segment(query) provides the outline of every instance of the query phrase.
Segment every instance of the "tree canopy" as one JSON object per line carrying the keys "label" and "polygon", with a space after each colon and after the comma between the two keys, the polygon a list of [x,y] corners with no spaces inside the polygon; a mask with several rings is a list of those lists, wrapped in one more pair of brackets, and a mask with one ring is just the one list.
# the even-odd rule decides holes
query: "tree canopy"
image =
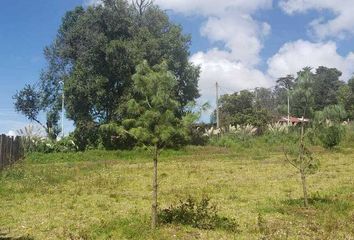
{"label": "tree canopy", "polygon": [[171,22],[165,12],[147,0],[137,0],[132,4],[125,0],[103,0],[103,4],[98,6],[78,7],[66,13],[53,43],[45,48],[44,53],[48,65],[41,74],[39,91],[43,109],[60,110],[56,107],[61,103],[61,88],[60,81],[64,81],[64,88],[66,99],[66,113],[68,118],[74,121],[76,126],[86,123],[99,125],[114,122],[122,122],[126,116],[126,104],[135,94],[132,86],[133,82],[132,78],[138,64],[145,60],[149,65],[153,66],[165,61],[168,69],[176,78],[176,83],[173,89],[173,93],[179,104],[179,116],[181,117],[187,104],[199,97],[198,87],[199,67],[195,66],[189,62],[189,49],[191,42],[190,36],[183,34],[181,26]]}

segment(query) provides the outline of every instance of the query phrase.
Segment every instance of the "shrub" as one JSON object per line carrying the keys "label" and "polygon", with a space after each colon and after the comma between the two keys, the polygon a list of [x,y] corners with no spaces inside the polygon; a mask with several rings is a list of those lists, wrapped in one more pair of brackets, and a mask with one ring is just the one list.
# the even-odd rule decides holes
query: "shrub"
{"label": "shrub", "polygon": [[206,128],[204,126],[200,127],[191,126],[190,128],[189,126],[189,131],[190,139],[189,143],[192,145],[200,146],[204,146],[208,143],[209,137],[205,134],[205,130]]}
{"label": "shrub", "polygon": [[319,138],[325,148],[330,149],[331,149],[336,146],[341,142],[343,136],[344,130],[341,125],[332,125],[330,126],[321,128],[321,134],[320,132]]}
{"label": "shrub", "polygon": [[221,217],[218,213],[216,205],[210,204],[210,199],[205,197],[202,198],[200,202],[197,202],[194,198],[189,197],[186,201],[181,201],[178,205],[170,207],[159,212],[159,218],[162,224],[170,224],[174,223],[177,224],[188,225],[196,228],[209,230],[216,229],[221,229],[234,232],[238,232],[238,225],[234,219],[227,218],[225,217]]}
{"label": "shrub", "polygon": [[78,151],[78,147],[75,143],[73,138],[70,135],[69,137],[65,137],[62,139],[56,142],[54,142],[52,143],[53,151],[56,152],[74,152]]}
{"label": "shrub", "polygon": [[78,150],[83,151],[90,148],[96,148],[98,145],[99,139],[98,128],[94,123],[90,122],[82,122],[77,125],[75,130],[72,134],[73,139],[78,148]]}
{"label": "shrub", "polygon": [[56,153],[60,152],[64,153],[65,152],[74,152],[78,151],[78,147],[75,143],[71,137],[66,137],[58,141],[54,141],[44,138],[31,138],[24,137],[23,140],[24,149],[26,153],[36,152],[45,153],[52,153],[56,152]]}

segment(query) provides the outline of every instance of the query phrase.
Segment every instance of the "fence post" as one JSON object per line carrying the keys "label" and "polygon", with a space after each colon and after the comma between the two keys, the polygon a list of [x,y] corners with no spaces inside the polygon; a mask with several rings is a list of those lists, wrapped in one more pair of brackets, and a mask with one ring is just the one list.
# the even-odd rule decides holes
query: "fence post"
{"label": "fence post", "polygon": [[5,168],[8,164],[9,158],[9,139],[6,135],[4,136],[5,142],[5,157],[4,166]]}
{"label": "fence post", "polygon": [[15,137],[9,137],[3,134],[1,135],[0,136],[0,170],[5,168],[8,165],[12,164],[21,159],[24,155],[23,147],[22,142],[22,138],[18,136],[14,138]]}
{"label": "fence post", "polygon": [[13,162],[13,151],[14,139],[11,135],[11,137],[9,137],[9,159],[8,164],[12,164]]}

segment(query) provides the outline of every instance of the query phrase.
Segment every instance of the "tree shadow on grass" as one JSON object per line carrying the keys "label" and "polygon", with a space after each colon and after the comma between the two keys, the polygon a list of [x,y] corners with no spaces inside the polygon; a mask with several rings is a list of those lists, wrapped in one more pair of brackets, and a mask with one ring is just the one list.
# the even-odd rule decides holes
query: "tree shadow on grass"
{"label": "tree shadow on grass", "polygon": [[0,232],[0,240],[33,240],[35,239],[29,236],[17,237],[9,237],[7,236],[8,234]]}
{"label": "tree shadow on grass", "polygon": [[[315,197],[311,197],[313,198],[309,198],[308,201],[309,205],[312,206],[318,204],[331,204],[335,203],[335,201],[329,198]],[[302,198],[298,198],[300,199],[290,199],[284,200],[280,203],[290,206],[304,206],[304,199]]]}
{"label": "tree shadow on grass", "polygon": [[303,198],[295,199],[286,199],[288,200],[281,201],[281,207],[277,208],[279,212],[289,212],[289,210],[292,212],[308,212],[312,210],[314,211],[318,210],[323,211],[329,211],[334,212],[345,215],[348,214],[349,210],[354,209],[354,205],[352,202],[345,200],[341,199],[337,199],[326,197],[320,197],[316,196],[308,199],[309,204],[309,208],[305,208],[304,206],[304,202]]}

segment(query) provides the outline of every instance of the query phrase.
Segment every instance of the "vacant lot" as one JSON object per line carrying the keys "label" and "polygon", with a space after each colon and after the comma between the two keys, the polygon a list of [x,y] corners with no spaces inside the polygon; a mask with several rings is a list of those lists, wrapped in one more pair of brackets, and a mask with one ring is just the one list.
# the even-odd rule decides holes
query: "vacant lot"
{"label": "vacant lot", "polygon": [[316,155],[321,161],[320,171],[309,177],[309,190],[311,194],[310,209],[302,208],[300,179],[296,171],[284,163],[281,151],[272,149],[262,151],[255,146],[251,149],[233,149],[210,147],[192,147],[179,151],[167,151],[162,154],[159,166],[159,198],[160,208],[164,208],[192,196],[199,199],[206,195],[217,205],[221,216],[236,218],[239,225],[239,232],[235,233],[219,230],[202,230],[180,225],[162,225],[156,232],[151,231],[149,222],[152,172],[152,164],[145,152],[115,152],[95,151],[71,154],[32,154],[24,161],[0,173],[0,239],[187,239],[354,239],[354,149],[346,147],[336,151],[326,151],[320,148],[315,149]]}

